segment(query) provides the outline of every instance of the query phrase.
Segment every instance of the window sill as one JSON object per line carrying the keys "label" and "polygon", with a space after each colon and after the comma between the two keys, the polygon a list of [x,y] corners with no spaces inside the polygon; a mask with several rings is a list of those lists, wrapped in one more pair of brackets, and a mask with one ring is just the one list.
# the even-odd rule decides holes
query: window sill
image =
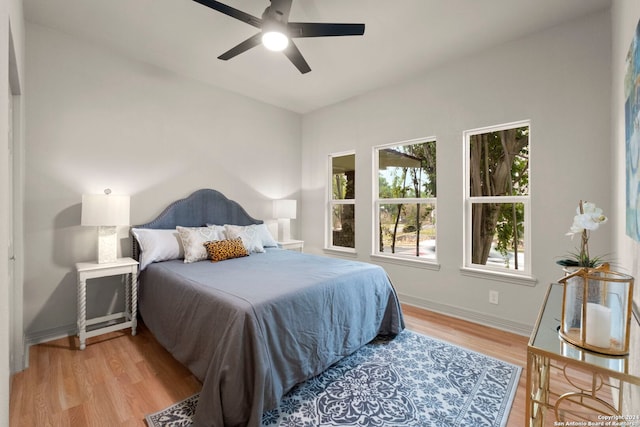
{"label": "window sill", "polygon": [[377,254],[371,254],[370,258],[377,261],[406,266],[417,268],[430,269],[428,270],[440,271],[440,264],[434,261],[428,260],[415,260],[411,259],[388,256],[381,255]]}
{"label": "window sill", "polygon": [[354,258],[357,257],[357,253],[355,249],[347,248],[329,247],[325,247],[323,250],[324,253],[331,254],[339,256],[352,257]]}
{"label": "window sill", "polygon": [[465,267],[461,267],[460,270],[463,275],[471,277],[500,281],[512,284],[527,286],[532,287],[537,285],[537,281],[534,277],[514,274],[492,271]]}

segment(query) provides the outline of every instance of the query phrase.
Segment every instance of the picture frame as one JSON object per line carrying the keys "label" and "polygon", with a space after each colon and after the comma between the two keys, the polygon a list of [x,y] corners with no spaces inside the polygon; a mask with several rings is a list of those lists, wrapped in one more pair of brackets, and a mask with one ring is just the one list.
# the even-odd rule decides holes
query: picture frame
{"label": "picture frame", "polygon": [[626,211],[625,215],[626,227],[626,234],[636,241],[640,242],[640,21],[636,28],[626,59],[626,71],[624,85],[626,99],[625,104],[625,171]]}

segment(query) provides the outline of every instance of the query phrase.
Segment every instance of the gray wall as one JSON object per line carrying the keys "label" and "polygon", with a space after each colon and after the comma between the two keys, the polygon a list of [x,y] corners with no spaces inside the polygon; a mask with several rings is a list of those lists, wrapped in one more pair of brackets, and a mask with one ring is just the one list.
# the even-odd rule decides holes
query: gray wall
{"label": "gray wall", "polygon": [[[25,241],[24,324],[30,343],[75,331],[76,313],[76,280],[74,266],[75,262],[96,260],[96,229],[80,226],[81,198],[82,193],[100,193],[110,187],[115,194],[131,195],[131,223],[138,224],[151,220],[169,203],[200,188],[214,188],[243,205],[253,217],[267,219],[272,216],[271,198],[297,197],[299,193],[301,118],[296,114],[190,80],[41,26],[27,24],[26,60],[29,85],[27,109],[25,207]],[[112,282],[88,288],[88,314],[116,310],[122,299]],[[130,243],[123,229],[122,254],[128,254]]]}
{"label": "gray wall", "polygon": [[[317,225],[325,222],[327,159],[329,153],[356,150],[356,247],[358,259],[368,261],[372,250],[372,146],[436,135],[437,139],[438,173],[438,241],[439,271],[382,263],[404,301],[526,334],[531,330],[548,284],[563,275],[555,260],[577,245],[565,236],[580,198],[594,201],[608,213],[612,212],[610,165],[610,17],[608,11],[576,20],[468,57],[427,72],[411,81],[375,91],[307,115],[303,118],[302,237],[309,252],[322,252],[324,241],[323,228]],[[460,270],[463,260],[463,130],[531,119],[532,266],[537,285],[533,287],[463,275]],[[590,247],[593,254],[611,253],[611,226],[592,235]],[[500,291],[500,305],[489,305],[488,294],[491,289]]]}

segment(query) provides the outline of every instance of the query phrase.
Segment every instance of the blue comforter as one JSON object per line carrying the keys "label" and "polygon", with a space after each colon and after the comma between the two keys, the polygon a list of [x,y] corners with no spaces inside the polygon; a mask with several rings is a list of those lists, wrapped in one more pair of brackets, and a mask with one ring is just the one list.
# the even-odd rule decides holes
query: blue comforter
{"label": "blue comforter", "polygon": [[390,335],[397,334],[405,327],[396,294],[384,270],[377,265],[268,248],[267,253],[213,263],[208,260],[186,265],[181,260],[167,261],[150,265],[141,275],[139,307],[143,320],[161,344],[202,381],[203,386],[194,420],[195,426],[259,426],[262,412],[277,407],[280,398],[296,384],[315,376],[345,356],[351,354],[379,334]]}

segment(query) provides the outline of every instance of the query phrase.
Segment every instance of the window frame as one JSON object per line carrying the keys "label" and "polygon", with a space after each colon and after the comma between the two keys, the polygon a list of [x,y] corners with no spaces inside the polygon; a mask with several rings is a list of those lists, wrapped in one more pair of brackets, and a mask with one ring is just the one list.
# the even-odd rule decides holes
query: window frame
{"label": "window frame", "polygon": [[[372,207],[373,211],[372,228],[371,257],[384,261],[401,264],[439,270],[437,245],[438,237],[437,224],[438,224],[437,193],[436,189],[436,197],[422,198],[409,197],[403,198],[381,198],[379,184],[379,163],[380,159],[379,155],[380,151],[388,148],[409,145],[414,145],[422,143],[435,143],[437,148],[437,136],[424,137],[373,146],[372,165],[373,184],[372,201],[373,199]],[[408,204],[429,204],[433,205],[435,210],[436,244],[436,250],[434,258],[427,258],[398,254],[393,254],[379,251],[380,231],[379,220],[380,222],[380,206],[387,204],[399,204],[397,203]],[[436,162],[436,177],[437,175],[437,160]]]}
{"label": "window frame", "polygon": [[[328,171],[327,190],[326,195],[327,199],[325,215],[325,242],[324,249],[326,250],[352,254],[356,254],[356,241],[355,218],[356,205],[355,190],[353,199],[333,199],[333,158],[342,157],[354,155],[354,177],[357,173],[356,166],[356,150],[348,150],[329,154],[328,158],[327,173]],[[341,205],[353,205],[354,211],[354,248],[342,246],[333,245],[333,207]]]}
{"label": "window frame", "polygon": [[[532,179],[531,172],[531,134],[531,120],[523,120],[509,123],[467,130],[463,132],[464,172],[463,187],[463,223],[464,228],[463,247],[463,265],[462,270],[470,275],[481,277],[485,275],[493,277],[498,276],[503,276],[511,278],[517,283],[528,285],[536,284],[532,275],[531,208]],[[528,127],[529,131],[528,149],[529,153],[528,176],[528,195],[512,196],[470,196],[470,148],[471,136],[522,127]],[[518,270],[492,265],[472,264],[472,206],[477,203],[522,204],[524,209],[523,231],[524,251],[524,269]]]}

